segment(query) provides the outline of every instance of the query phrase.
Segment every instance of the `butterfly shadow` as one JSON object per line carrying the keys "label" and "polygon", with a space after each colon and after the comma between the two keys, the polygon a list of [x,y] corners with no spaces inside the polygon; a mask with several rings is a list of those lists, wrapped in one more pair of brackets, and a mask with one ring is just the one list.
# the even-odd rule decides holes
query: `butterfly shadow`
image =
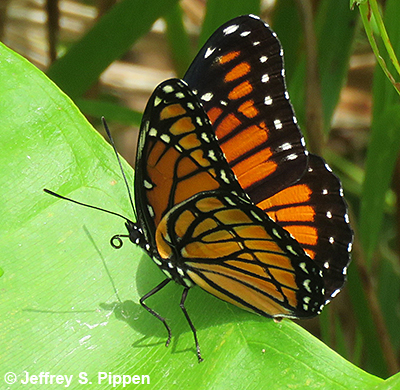
{"label": "butterfly shadow", "polygon": [[[230,323],[238,324],[248,321],[269,321],[267,319],[245,311],[223,301],[205,292],[199,287],[194,287],[189,292],[185,305],[189,315],[196,329],[200,332],[205,329],[217,327]],[[105,310],[111,310],[117,320],[122,321],[129,325],[134,331],[144,336],[132,342],[132,348],[145,348],[165,344],[167,337],[167,332],[162,322],[149,313],[137,302],[130,300],[122,301],[118,299],[113,303],[101,303],[100,307]],[[193,343],[187,348],[181,348],[180,337],[187,333],[191,334],[191,330],[179,306],[181,298],[183,287],[172,281],[164,288],[146,300],[146,304],[166,319],[172,333],[172,337],[170,346],[172,353],[183,353],[189,351],[196,352]],[[142,297],[160,283],[163,279],[163,274],[147,255],[143,254],[140,258],[135,278],[137,294]]]}
{"label": "butterfly shadow", "polygon": [[[118,293],[118,289],[101,250],[97,245],[87,227],[83,226],[85,234],[96,251],[114,291],[115,301],[98,303],[100,309],[111,312],[118,321],[122,321],[129,325],[135,332],[144,336],[135,340],[131,344],[133,348],[146,348],[165,344],[167,337],[167,331],[161,322],[149,313],[140,305],[139,300],[135,303],[132,299],[122,300]],[[248,321],[268,321],[268,319],[247,312],[221,300],[204,291],[199,287],[194,287],[189,291],[185,306],[194,325],[199,332],[205,329],[217,327],[230,323],[238,324]],[[171,348],[172,353],[182,353],[188,351],[196,352],[194,344],[190,342],[190,348],[180,348],[179,337],[192,332],[179,306],[184,287],[172,282],[164,288],[146,300],[146,304],[165,318],[172,331]],[[143,253],[136,258],[127,259],[126,261],[138,261],[136,275],[132,275],[132,281],[138,296],[142,297],[165,279],[164,275],[147,255]]]}

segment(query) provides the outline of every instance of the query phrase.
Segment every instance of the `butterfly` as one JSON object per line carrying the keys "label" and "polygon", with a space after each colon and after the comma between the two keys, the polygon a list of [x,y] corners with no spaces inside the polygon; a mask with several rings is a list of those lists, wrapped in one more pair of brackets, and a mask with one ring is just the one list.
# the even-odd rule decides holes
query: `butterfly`
{"label": "butterfly", "polygon": [[202,360],[196,329],[185,307],[185,302],[190,288],[196,285],[219,298],[251,312],[278,320],[285,318],[308,318],[318,315],[326,303],[338,293],[344,284],[350,257],[352,235],[340,181],[321,158],[308,153],[289,101],[284,78],[283,53],[275,33],[257,17],[249,15],[233,19],[217,29],[197,55],[183,79],[170,79],[157,86],[146,105],[140,129],[135,170],[134,190],[136,223],[125,217],[128,234],[115,235],[110,242],[118,249],[126,237],[146,251],[167,278],[139,300],[141,305],[163,323],[168,333],[167,346],[171,339],[171,330],[165,319],[145,303],[146,299],[159,291],[173,280],[184,287],[180,305],[194,336],[198,359]]}

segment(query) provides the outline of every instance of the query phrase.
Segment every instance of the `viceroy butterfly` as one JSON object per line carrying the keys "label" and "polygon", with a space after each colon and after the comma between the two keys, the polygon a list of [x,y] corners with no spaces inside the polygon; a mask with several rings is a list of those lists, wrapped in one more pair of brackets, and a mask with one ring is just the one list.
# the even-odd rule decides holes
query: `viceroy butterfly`
{"label": "viceroy butterfly", "polygon": [[[143,117],[138,144],[134,188],[137,223],[125,218],[129,235],[115,235],[110,242],[116,249],[122,245],[121,237],[127,237],[145,250],[168,278],[139,300],[141,305],[163,323],[168,332],[167,346],[171,339],[171,331],[165,319],[144,303],[147,298],[160,290],[172,280],[184,287],[180,305],[194,335],[198,358],[202,360],[196,330],[184,306],[189,289],[196,284],[221,299],[240,307],[267,317],[309,318],[319,314],[325,304],[339,292],[345,281],[350,255],[352,236],[340,182],[321,158],[308,154],[294,115],[285,86],[282,49],[274,32],[257,17],[250,15],[236,18],[218,28],[197,55],[183,80],[171,79],[160,84],[149,99]],[[67,199],[46,189],[50,194]]]}

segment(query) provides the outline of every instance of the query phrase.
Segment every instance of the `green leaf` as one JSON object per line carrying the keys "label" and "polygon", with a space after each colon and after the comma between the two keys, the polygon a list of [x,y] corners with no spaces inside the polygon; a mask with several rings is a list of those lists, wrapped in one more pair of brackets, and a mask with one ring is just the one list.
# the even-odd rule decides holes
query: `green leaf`
{"label": "green leaf", "polygon": [[132,125],[138,127],[140,126],[141,118],[142,114],[127,107],[119,105],[115,103],[100,100],[82,99],[76,99],[75,103],[81,111],[90,116],[99,118],[103,115],[109,121],[115,121],[121,124]]}
{"label": "green leaf", "polygon": [[[373,94],[373,100],[374,104],[370,138],[366,162],[365,179],[362,194],[359,227],[360,235],[369,266],[380,238],[379,234],[382,224],[384,208],[383,200],[391,182],[392,175],[397,158],[400,145],[400,111],[399,96],[381,69],[377,67],[374,75]],[[397,16],[400,11],[400,2],[390,0],[386,3],[385,18],[386,26],[395,52],[400,52],[400,27]],[[382,55],[390,71],[394,68],[390,65],[388,56]]]}
{"label": "green leaf", "polygon": [[171,52],[171,55],[178,77],[183,77],[190,64],[194,54],[191,49],[189,36],[185,29],[183,21],[183,13],[179,3],[168,12],[164,18],[167,24],[166,35]]}
{"label": "green leaf", "polygon": [[198,43],[198,47],[203,46],[207,40],[217,28],[229,20],[241,15],[250,14],[260,15],[260,0],[235,1],[229,0],[208,0],[207,5],[206,13]]}
{"label": "green leaf", "polygon": [[278,35],[278,37],[284,50],[284,56],[286,75],[286,80],[289,86],[292,81],[292,79],[299,64],[299,57],[301,50],[300,43],[304,40],[303,29],[297,5],[295,0],[278,1],[273,14],[272,26],[274,30]]}
{"label": "green leaf", "polygon": [[362,276],[359,272],[354,261],[349,265],[349,277],[347,283],[347,288],[350,294],[351,301],[357,321],[358,326],[357,328],[361,333],[364,344],[362,360],[364,366],[371,372],[377,375],[386,376],[388,375],[388,369],[383,350],[382,349],[373,318],[367,303],[367,298],[363,289],[362,280]]}
{"label": "green leaf", "polygon": [[362,240],[368,263],[371,262],[376,246],[379,241],[385,203],[385,197],[391,182],[394,168],[398,155],[398,151],[400,143],[400,104],[396,103],[385,107],[384,111],[374,116],[371,125],[371,133],[366,162],[365,179],[363,186],[360,215],[360,235]]}
{"label": "green leaf", "polygon": [[[116,217],[60,200],[42,192],[45,187],[78,200],[109,209],[131,217],[132,213],[113,151],[104,140],[88,123],[68,98],[36,68],[1,44],[0,51],[1,146],[0,210],[3,230],[0,240],[1,261],[5,274],[0,280],[2,303],[0,310],[0,359],[5,371],[15,371],[19,381],[25,377],[25,371],[37,375],[42,371],[53,374],[74,375],[72,389],[83,388],[78,382],[78,374],[85,372],[92,383],[98,383],[98,371],[118,375],[150,375],[151,388],[171,388],[174,384],[186,389],[229,388],[274,388],[363,389],[380,384],[380,379],[366,373],[349,363],[293,322],[285,320],[279,323],[253,315],[221,301],[197,288],[189,293],[187,308],[198,330],[204,361],[199,365],[195,355],[193,337],[178,304],[183,288],[172,283],[146,303],[166,317],[173,330],[171,347],[165,348],[166,333],[161,323],[139,306],[138,299],[162,281],[162,274],[146,255],[129,242],[119,251],[110,247],[108,238],[117,233],[124,233],[124,221]],[[132,170],[124,163],[125,172],[132,183]],[[102,388],[111,389],[113,385],[102,382]]]}
{"label": "green leaf", "polygon": [[353,47],[353,41],[356,23],[357,14],[349,9],[345,2],[334,2],[326,0],[321,2],[316,20],[316,32],[318,39],[318,59],[321,81],[321,88],[323,103],[325,130],[329,131],[331,127],[331,122],[334,111],[339,101],[340,94],[345,83]]}
{"label": "green leaf", "polygon": [[382,382],[378,385],[374,387],[373,387],[369,390],[395,390],[400,388],[400,373],[398,373],[394,375],[386,380]]}
{"label": "green leaf", "polygon": [[[340,96],[341,91],[346,79],[355,28],[357,14],[349,10],[348,5],[344,2],[333,2],[329,0],[324,0],[319,3],[315,24],[317,43],[318,66],[321,86],[322,106],[324,118],[325,131],[329,131],[332,117]],[[308,132],[303,125],[306,121],[305,104],[306,78],[306,61],[303,50],[295,47],[299,44],[298,24],[293,27],[290,23],[285,24],[284,15],[290,15],[291,20],[296,20],[296,13],[282,6],[278,8],[279,12],[277,19],[277,32],[281,38],[286,55],[288,55],[288,87],[293,105],[300,124],[304,132]],[[298,53],[298,62],[295,70],[293,53]],[[294,70],[294,74],[289,73]]]}
{"label": "green leaf", "polygon": [[47,73],[52,80],[56,82],[59,87],[73,99],[81,97],[83,93],[97,81],[101,73],[115,60],[119,58],[142,36],[149,31],[154,22],[165,14],[179,2],[176,0],[123,0],[117,4],[95,24],[93,28],[62,57],[52,64]]}

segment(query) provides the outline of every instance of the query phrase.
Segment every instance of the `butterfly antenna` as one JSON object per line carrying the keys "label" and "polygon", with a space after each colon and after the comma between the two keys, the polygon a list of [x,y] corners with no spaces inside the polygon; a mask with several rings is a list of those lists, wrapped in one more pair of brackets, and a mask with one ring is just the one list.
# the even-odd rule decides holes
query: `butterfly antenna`
{"label": "butterfly antenna", "polygon": [[49,194],[58,198],[72,202],[76,204],[94,209],[118,216],[122,218],[128,222],[132,224],[133,222],[126,217],[118,213],[108,210],[95,206],[80,202],[70,198],[63,196],[52,191],[47,189],[43,189],[43,191]]}
{"label": "butterfly antenna", "polygon": [[101,119],[106,132],[112,146],[117,159],[120,167],[121,171],[127,190],[130,203],[136,220],[137,220],[137,218],[132,196],[128,182],[122,166],[121,160],[118,153],[113,139],[105,119],[104,116]]}

